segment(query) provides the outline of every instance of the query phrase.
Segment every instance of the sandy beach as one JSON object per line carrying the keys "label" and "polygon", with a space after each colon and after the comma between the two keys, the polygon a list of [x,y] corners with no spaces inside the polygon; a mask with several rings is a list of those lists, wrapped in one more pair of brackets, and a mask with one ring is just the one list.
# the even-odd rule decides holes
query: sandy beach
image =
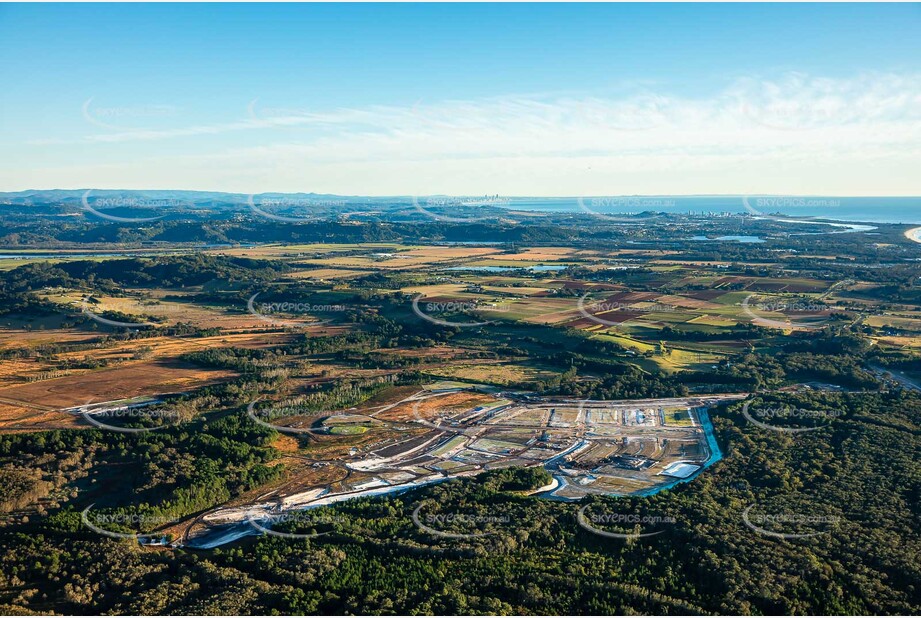
{"label": "sandy beach", "polygon": [[904,235],[909,239],[915,242],[921,243],[921,227],[918,227],[907,230]]}

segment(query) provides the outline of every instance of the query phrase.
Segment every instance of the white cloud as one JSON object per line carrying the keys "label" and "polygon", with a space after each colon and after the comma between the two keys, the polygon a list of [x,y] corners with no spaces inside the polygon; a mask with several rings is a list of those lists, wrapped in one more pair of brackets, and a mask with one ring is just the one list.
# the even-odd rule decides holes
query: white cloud
{"label": "white cloud", "polygon": [[[149,154],[118,165],[19,169],[19,180],[6,173],[0,179],[4,186],[98,186],[225,189],[238,191],[309,190],[347,194],[465,193],[481,192],[513,195],[655,193],[799,192],[841,194],[921,194],[921,87],[920,75],[866,74],[844,80],[791,74],[778,81],[743,79],[711,97],[692,99],[654,92],[622,98],[530,96],[422,103],[409,107],[374,107],[317,112],[293,106],[270,108],[255,101],[234,121],[168,129],[121,131],[87,136],[85,142],[118,144],[119,148],[200,136],[241,136],[238,146],[211,154],[174,157],[159,156],[160,144],[153,145]],[[250,145],[262,136],[265,145]]]}

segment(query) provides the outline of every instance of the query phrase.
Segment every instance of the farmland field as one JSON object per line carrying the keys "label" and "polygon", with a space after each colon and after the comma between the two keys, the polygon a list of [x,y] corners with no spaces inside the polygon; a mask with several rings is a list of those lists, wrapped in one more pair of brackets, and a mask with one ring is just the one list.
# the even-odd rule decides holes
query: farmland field
{"label": "farmland field", "polygon": [[[724,457],[732,463],[749,451],[722,451],[724,440],[742,440],[752,429],[736,404],[766,401],[768,413],[788,400],[835,419],[836,407],[868,396],[908,397],[921,388],[921,299],[904,287],[898,303],[888,299],[892,288],[854,272],[833,282],[807,264],[750,255],[748,261],[716,260],[655,247],[610,247],[595,241],[556,243],[491,243],[487,246],[434,244],[416,238],[405,242],[276,243],[128,260],[102,255],[84,261],[62,257],[52,272],[5,270],[13,308],[0,316],[0,438],[54,440],[92,444],[81,465],[0,454],[0,475],[35,469],[34,500],[17,506],[10,520],[21,526],[53,509],[182,504],[173,520],[155,531],[170,536],[170,545],[154,551],[212,551],[211,543],[238,547],[222,531],[302,509],[350,509],[353,497],[389,503],[449,480],[465,483],[497,473],[550,475],[534,499],[557,505],[580,500],[641,500],[658,493],[667,501],[676,483],[698,492],[725,468],[709,466]],[[745,468],[747,488],[785,476],[771,469],[777,455],[761,454]],[[215,495],[192,493],[201,474],[227,479]],[[902,419],[874,426],[897,432],[911,423]],[[521,498],[539,488],[525,484],[513,494]],[[566,267],[562,271],[528,270],[542,265]],[[748,441],[745,448],[761,448],[765,441]]]}

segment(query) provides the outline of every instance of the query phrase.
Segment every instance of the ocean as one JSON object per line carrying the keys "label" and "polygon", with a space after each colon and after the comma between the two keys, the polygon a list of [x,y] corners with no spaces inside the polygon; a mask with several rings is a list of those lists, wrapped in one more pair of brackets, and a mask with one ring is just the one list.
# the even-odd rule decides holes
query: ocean
{"label": "ocean", "polygon": [[686,214],[750,213],[777,214],[793,217],[807,217],[854,222],[921,224],[921,197],[833,197],[811,196],[807,197],[769,196],[628,196],[597,197],[580,198],[573,197],[543,198],[515,197],[497,200],[496,205],[513,210],[545,212],[583,212],[607,215],[640,213],[646,211]]}

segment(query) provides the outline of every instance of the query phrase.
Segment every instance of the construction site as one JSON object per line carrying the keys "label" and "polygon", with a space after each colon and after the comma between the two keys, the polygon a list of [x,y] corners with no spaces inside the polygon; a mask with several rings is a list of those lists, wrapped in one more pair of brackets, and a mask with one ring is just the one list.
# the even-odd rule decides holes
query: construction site
{"label": "construction site", "polygon": [[587,495],[648,495],[688,480],[721,457],[706,410],[720,401],[741,397],[734,395],[624,401],[552,400],[525,393],[501,392],[497,388],[456,383],[432,384],[388,405],[346,411],[309,420],[276,419],[272,426],[284,433],[330,434],[334,428],[361,427],[360,438],[345,454],[331,455],[329,461],[314,461],[309,465],[314,472],[321,470],[323,480],[313,486],[295,485],[274,490],[247,504],[221,507],[197,519],[182,535],[186,544],[210,548],[259,531],[248,523],[271,520],[284,512],[314,508],[357,497],[397,493],[427,484],[512,466],[542,466],[552,473],[553,482],[534,493],[549,499],[576,501]]}

